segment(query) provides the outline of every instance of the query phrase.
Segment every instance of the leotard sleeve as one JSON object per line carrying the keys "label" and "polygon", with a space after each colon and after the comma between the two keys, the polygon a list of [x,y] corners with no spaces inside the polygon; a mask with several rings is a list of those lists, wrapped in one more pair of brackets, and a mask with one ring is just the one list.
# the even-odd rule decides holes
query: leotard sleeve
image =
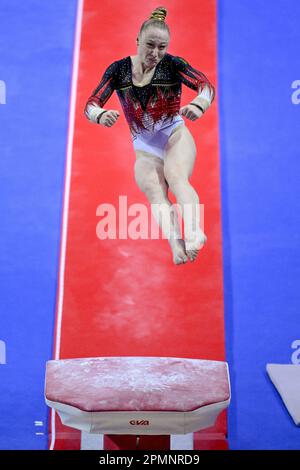
{"label": "leotard sleeve", "polygon": [[199,104],[206,110],[211,104],[214,99],[215,95],[215,88],[205,75],[200,71],[191,66],[184,58],[178,56],[174,56],[173,62],[175,69],[176,78],[184,84],[190,88],[198,92],[197,96],[192,102]]}
{"label": "leotard sleeve", "polygon": [[103,112],[103,107],[110,97],[115,89],[115,76],[117,72],[117,62],[112,62],[106,69],[97,87],[92,93],[88,99],[85,107],[84,112],[87,118],[95,123],[100,112]]}

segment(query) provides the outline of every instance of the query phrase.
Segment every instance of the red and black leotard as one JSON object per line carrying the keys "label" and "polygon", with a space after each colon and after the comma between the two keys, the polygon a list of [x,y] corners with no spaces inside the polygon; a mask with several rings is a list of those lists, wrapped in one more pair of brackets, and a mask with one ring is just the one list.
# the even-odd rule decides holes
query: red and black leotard
{"label": "red and black leotard", "polygon": [[91,107],[96,106],[103,108],[115,89],[117,93],[127,121],[129,125],[132,135],[134,135],[145,129],[150,130],[160,119],[171,119],[179,113],[182,90],[182,83],[194,90],[200,93],[207,84],[211,97],[212,102],[215,94],[215,89],[204,74],[194,68],[183,58],[166,53],[157,65],[151,81],[148,85],[141,87],[133,86],[132,77],[132,65],[130,56],[116,61],[108,66],[99,84],[87,101],[85,109],[86,116],[90,119],[90,111]]}

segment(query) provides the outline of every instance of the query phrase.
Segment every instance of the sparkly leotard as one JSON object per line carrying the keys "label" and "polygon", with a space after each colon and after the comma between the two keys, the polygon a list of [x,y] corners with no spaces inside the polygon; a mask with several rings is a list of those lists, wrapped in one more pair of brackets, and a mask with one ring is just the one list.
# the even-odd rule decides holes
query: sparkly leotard
{"label": "sparkly leotard", "polygon": [[184,122],[179,114],[182,89],[182,83],[199,93],[207,85],[211,91],[212,101],[215,93],[213,86],[204,74],[194,68],[183,58],[166,53],[156,67],[151,82],[143,87],[135,86],[132,80],[132,65],[130,56],[116,61],[108,66],[99,84],[87,101],[84,114],[89,118],[89,111],[94,105],[103,108],[115,89],[116,90],[127,121],[130,129],[134,147],[143,149],[163,158],[164,150],[167,140],[174,127],[179,124]]}

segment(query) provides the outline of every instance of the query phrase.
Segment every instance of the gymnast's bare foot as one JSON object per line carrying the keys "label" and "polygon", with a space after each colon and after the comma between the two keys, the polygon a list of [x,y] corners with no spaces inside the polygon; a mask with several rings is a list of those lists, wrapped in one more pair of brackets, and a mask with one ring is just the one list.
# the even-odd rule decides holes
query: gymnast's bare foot
{"label": "gymnast's bare foot", "polygon": [[174,264],[182,264],[187,262],[188,260],[187,254],[185,250],[185,245],[183,240],[181,239],[172,239],[174,240],[169,240],[173,255],[173,260]]}
{"label": "gymnast's bare foot", "polygon": [[196,258],[200,250],[204,245],[206,243],[207,239],[206,235],[201,231],[198,235],[193,241],[189,241],[185,240],[185,247],[186,253],[190,261],[194,261]]}

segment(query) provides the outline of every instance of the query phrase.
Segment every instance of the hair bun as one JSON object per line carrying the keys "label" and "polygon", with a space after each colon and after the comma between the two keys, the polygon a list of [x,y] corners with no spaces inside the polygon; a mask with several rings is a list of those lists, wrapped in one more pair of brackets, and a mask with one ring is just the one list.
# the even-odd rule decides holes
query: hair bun
{"label": "hair bun", "polygon": [[150,17],[150,19],[154,19],[159,20],[164,22],[165,19],[167,14],[167,10],[163,7],[157,7],[152,13]]}

